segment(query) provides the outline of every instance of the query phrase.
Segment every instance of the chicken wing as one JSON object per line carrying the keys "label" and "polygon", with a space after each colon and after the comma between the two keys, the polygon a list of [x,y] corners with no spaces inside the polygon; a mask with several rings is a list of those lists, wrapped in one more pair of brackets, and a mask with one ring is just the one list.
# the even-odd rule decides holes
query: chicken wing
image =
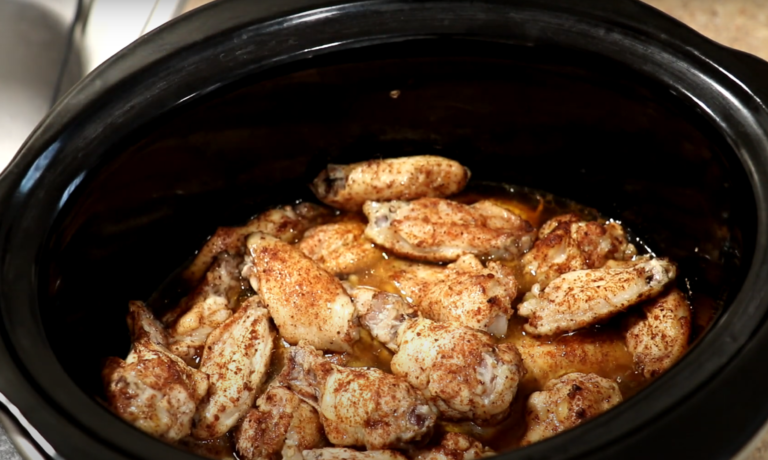
{"label": "chicken wing", "polygon": [[691,327],[691,309],[683,293],[677,289],[672,289],[669,293],[654,300],[643,307],[642,315],[637,315],[631,318],[626,333],[626,341],[629,351],[633,354],[636,367],[647,378],[653,378],[670,368],[687,350]]}
{"label": "chicken wing", "polygon": [[624,230],[617,222],[600,223],[583,221],[575,214],[564,214],[548,221],[539,229],[539,238],[530,251],[523,256],[523,272],[530,277],[543,288],[560,275],[571,271],[600,268],[610,259],[624,260],[635,256],[637,252],[634,246],[628,243]]}
{"label": "chicken wing", "polygon": [[390,364],[393,374],[405,378],[407,382],[420,391],[440,412],[443,418],[450,420],[469,420],[483,424],[492,424],[506,417],[524,371],[520,355],[512,344],[496,345],[490,334],[454,323],[437,323],[428,319],[409,317],[411,307],[398,295],[374,290],[370,288],[356,288],[352,294],[359,312],[362,325],[371,331],[372,335],[395,352]]}
{"label": "chicken wing", "polygon": [[259,297],[251,297],[240,307],[239,311],[211,333],[206,342],[199,370],[209,375],[210,383],[207,399],[198,407],[193,434],[197,439],[212,439],[223,435],[238,422],[253,404],[269,367],[274,338],[271,330],[268,311],[262,307]]}
{"label": "chicken wing", "polygon": [[533,393],[529,398],[526,411],[527,431],[520,445],[526,445],[540,441],[577,425],[604,412],[618,404],[623,400],[617,384],[613,381],[592,374],[572,373],[547,383],[541,391]]}
{"label": "chicken wing", "polygon": [[440,262],[451,262],[466,254],[494,257],[500,259],[510,259],[521,255],[531,247],[536,233],[534,228],[526,221],[517,215],[489,201],[480,201],[470,206],[439,198],[422,198],[411,202],[403,201],[368,201],[362,208],[369,221],[365,235],[375,243],[390,250],[397,255],[423,261]]}
{"label": "chicken wing", "polygon": [[458,162],[437,156],[412,156],[408,157],[369,161],[347,165],[338,165],[330,164],[314,181],[311,187],[316,196],[322,201],[330,206],[349,211],[359,211],[367,200],[385,201],[390,200],[411,200],[424,197],[444,197],[460,192],[465,186],[470,176],[469,170]]}
{"label": "chicken wing", "polygon": [[521,356],[525,367],[527,371],[526,380],[531,381],[538,389],[549,381],[569,373],[578,372],[588,373],[600,368],[602,376],[611,377],[621,377],[633,372],[632,356],[618,334],[589,335],[577,334],[576,335],[564,336],[551,341],[526,335],[514,342]]}
{"label": "chicken wing", "polygon": [[134,339],[131,351],[125,361],[115,357],[108,358],[102,373],[107,399],[112,410],[123,419],[145,432],[165,440],[174,441],[181,439],[190,433],[196,406],[206,394],[209,385],[207,375],[189,367],[179,358],[168,351],[163,345],[165,339],[161,325],[140,302],[131,302],[128,322]]}
{"label": "chicken wing", "polygon": [[165,323],[171,325],[169,331],[170,336],[169,349],[175,354],[188,362],[198,355],[209,334],[232,315],[238,304],[238,297],[242,290],[240,278],[239,267],[242,262],[242,256],[233,256],[228,253],[221,253],[208,271],[200,285],[188,296],[181,301],[178,307],[167,314],[164,318]]}
{"label": "chicken wing", "polygon": [[568,272],[555,279],[542,291],[536,284],[518,308],[519,315],[530,319],[524,327],[527,332],[537,335],[552,335],[576,330],[597,323],[614,315],[633,305],[654,297],[662,291],[676,276],[676,267],[669,260],[661,258],[655,259],[645,258],[643,262],[631,264],[623,268],[606,268]]}
{"label": "chicken wing", "polygon": [[359,338],[359,327],[354,306],[339,280],[324,270],[293,246],[262,233],[255,233],[248,238],[247,245],[250,251],[252,268],[244,269],[254,289],[260,294],[283,338],[290,344],[295,344],[304,338],[315,348],[342,352],[351,350],[350,345]]}
{"label": "chicken wing", "polygon": [[357,451],[353,449],[333,447],[334,448],[324,448],[304,451],[304,460],[409,460],[404,455],[396,451],[390,450]]}
{"label": "chicken wing", "polygon": [[303,342],[290,349],[286,365],[279,378],[280,382],[287,385],[300,397],[318,410],[326,435],[330,442],[338,446],[364,446],[369,450],[405,447],[408,443],[430,438],[437,414],[418,391],[401,378],[373,368],[345,368],[333,364],[312,347]]}
{"label": "chicken wing", "polygon": [[346,275],[363,269],[382,259],[381,250],[376,249],[372,242],[366,239],[363,235],[366,225],[357,221],[346,221],[337,223],[328,224],[315,227],[307,231],[298,245],[299,250],[329,272],[335,275]]}
{"label": "chicken wing", "polygon": [[241,460],[303,460],[302,451],[325,446],[325,438],[318,414],[312,406],[304,402],[288,389],[273,384],[257,401],[257,408],[249,410],[242,423],[235,433],[236,449]]}
{"label": "chicken wing", "polygon": [[488,263],[486,268],[474,255],[464,255],[454,263],[444,267],[416,264],[408,264],[390,274],[392,279],[403,295],[413,303],[421,314],[427,318],[440,322],[456,322],[466,326],[486,331],[497,336],[505,335],[509,319],[513,313],[511,305],[517,294],[517,283],[512,269],[494,261]]}
{"label": "chicken wing", "polygon": [[458,433],[451,432],[444,435],[439,445],[429,449],[417,451],[414,460],[477,460],[483,458],[490,457],[495,455],[494,451],[484,446],[472,437]]}
{"label": "chicken wing", "polygon": [[182,273],[182,278],[192,285],[197,284],[211,265],[218,254],[222,252],[227,252],[234,255],[242,255],[245,251],[245,238],[253,232],[262,232],[289,243],[297,242],[306,230],[320,223],[331,216],[331,212],[327,209],[311,203],[301,203],[294,206],[285,206],[267,211],[250,220],[244,227],[219,227],[200,250],[194,260]]}

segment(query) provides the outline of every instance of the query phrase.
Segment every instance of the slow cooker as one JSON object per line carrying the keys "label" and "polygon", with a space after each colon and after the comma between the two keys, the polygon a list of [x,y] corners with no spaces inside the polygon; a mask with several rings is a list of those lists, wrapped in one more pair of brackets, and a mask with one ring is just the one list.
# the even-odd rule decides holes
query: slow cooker
{"label": "slow cooker", "polygon": [[435,154],[457,159],[471,168],[473,178],[541,189],[579,202],[621,221],[658,253],[679,261],[689,292],[712,299],[713,321],[702,329],[687,356],[654,383],[606,414],[541,443],[500,455],[502,459],[731,458],[768,420],[768,370],[764,356],[768,346],[768,285],[766,185],[768,180],[768,63],[716,44],[651,7],[634,0],[419,0],[220,0],[173,21],[131,45],[80,82],[52,110],[31,135],[0,180],[0,406],[3,421],[24,437],[26,454],[58,459],[190,459],[198,457],[152,438],[123,422],[104,406],[99,371],[105,356],[125,356],[130,344],[124,318],[128,299],[147,299],[169,275],[184,265],[218,225],[237,225],[269,206],[312,197],[306,185],[323,165],[377,157]]}

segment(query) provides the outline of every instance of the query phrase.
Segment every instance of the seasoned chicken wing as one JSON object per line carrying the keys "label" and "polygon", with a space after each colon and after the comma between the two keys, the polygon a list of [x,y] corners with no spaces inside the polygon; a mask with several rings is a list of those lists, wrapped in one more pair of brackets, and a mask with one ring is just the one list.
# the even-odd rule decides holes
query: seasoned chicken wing
{"label": "seasoned chicken wing", "polygon": [[421,314],[427,318],[440,322],[456,322],[469,327],[487,331],[493,335],[500,336],[506,333],[508,322],[513,313],[511,305],[517,294],[517,283],[512,269],[494,261],[488,263],[486,268],[474,255],[465,255],[445,268],[419,264],[410,264],[392,272],[392,279],[403,295],[411,301]]}
{"label": "seasoned chicken wing", "polygon": [[496,345],[491,336],[484,332],[454,323],[437,323],[428,319],[409,317],[411,307],[398,295],[367,288],[357,288],[351,293],[359,312],[362,325],[371,331],[372,335],[396,353],[390,363],[393,374],[404,378],[438,408],[443,418],[450,420],[469,420],[486,424],[497,422],[506,416],[524,371],[519,353],[512,344]]}
{"label": "seasoned chicken wing", "polygon": [[409,443],[429,438],[438,415],[418,391],[401,378],[373,368],[346,368],[333,364],[314,348],[303,342],[298,346],[290,348],[286,365],[278,380],[287,385],[300,397],[318,410],[326,435],[330,442],[338,446],[364,446],[369,450],[405,447]]}
{"label": "seasoned chicken wing", "polygon": [[242,262],[242,256],[233,256],[227,253],[220,253],[200,284],[189,296],[183,299],[178,306],[164,317],[166,324],[170,324],[169,335],[170,333],[169,349],[175,354],[188,362],[199,353],[210,333],[230,317],[238,304],[238,297],[242,290],[240,278],[239,267]]}
{"label": "seasoned chicken wing", "polygon": [[179,440],[190,433],[196,406],[206,394],[208,387],[208,375],[189,367],[179,358],[169,352],[162,344],[166,339],[161,325],[140,302],[131,302],[128,322],[134,340],[131,351],[125,361],[115,357],[109,358],[102,372],[107,399],[112,410],[123,419],[145,432],[168,441]]}
{"label": "seasoned chicken wing", "polygon": [[558,277],[542,290],[536,284],[518,308],[518,314],[530,319],[524,327],[527,332],[537,335],[550,335],[573,331],[594,324],[610,317],[633,305],[658,295],[676,276],[676,266],[666,259],[661,258],[655,259],[646,258],[641,262],[621,268],[606,268],[569,272]]}
{"label": "seasoned chicken wing", "polygon": [[458,162],[437,156],[412,156],[408,157],[369,161],[347,165],[337,165],[331,164],[316,178],[311,187],[317,197],[330,206],[349,211],[359,211],[366,201],[411,200],[424,197],[444,197],[460,192],[465,186],[470,176],[469,170]]}
{"label": "seasoned chicken wing", "polygon": [[303,460],[302,451],[324,446],[326,442],[319,416],[313,407],[304,402],[288,389],[280,386],[273,385],[257,400],[257,408],[250,409],[235,434],[237,452],[241,460]]}
{"label": "seasoned chicken wing", "polygon": [[242,255],[245,251],[245,238],[253,232],[262,232],[289,243],[297,242],[306,230],[322,222],[331,215],[329,210],[311,203],[301,203],[294,206],[285,206],[267,211],[250,220],[244,227],[220,227],[216,231],[200,250],[190,266],[186,268],[182,274],[183,279],[193,285],[199,282],[213,262],[217,255],[222,252],[227,252],[234,255]]}
{"label": "seasoned chicken wing", "polygon": [[577,372],[587,373],[599,368],[606,377],[619,377],[631,373],[633,369],[632,356],[627,349],[624,342],[618,334],[589,335],[577,334],[560,337],[552,341],[527,335],[519,338],[515,343],[527,371],[526,379],[535,383],[536,387],[541,387],[549,381],[570,373]]}
{"label": "seasoned chicken wing", "polygon": [[530,224],[516,214],[490,201],[480,201],[470,206],[439,198],[423,198],[411,202],[403,201],[369,201],[363,206],[363,211],[370,221],[364,234],[375,243],[388,249],[397,255],[423,261],[440,262],[451,262],[466,254],[473,254],[479,256],[489,256],[500,259],[510,259],[521,255],[532,246],[536,231]]}
{"label": "seasoned chicken wing", "polygon": [[347,221],[336,223],[328,224],[315,227],[307,231],[297,246],[301,251],[323,268],[334,275],[346,275],[366,268],[381,258],[381,250],[376,249],[372,242],[363,236],[366,226],[362,222],[354,221]]}
{"label": "seasoned chicken wing", "polygon": [[235,314],[210,334],[206,342],[199,370],[210,376],[210,384],[207,397],[199,407],[195,416],[194,436],[199,439],[212,439],[223,435],[238,422],[253,404],[268,370],[274,339],[270,325],[268,312],[262,305],[258,297],[252,297],[246,301]]}
{"label": "seasoned chicken wing", "polygon": [[409,460],[404,455],[396,451],[390,450],[382,450],[358,451],[353,449],[333,447],[334,448],[324,448],[304,451],[304,460]]}
{"label": "seasoned chicken wing", "polygon": [[444,435],[439,445],[429,449],[416,452],[414,460],[477,460],[483,458],[490,457],[495,455],[494,451],[484,446],[472,437],[463,434],[451,432]]}
{"label": "seasoned chicken wing", "polygon": [[626,341],[629,351],[633,354],[636,367],[647,378],[658,376],[672,366],[687,350],[691,327],[691,308],[683,293],[677,289],[673,289],[668,293],[655,299],[644,306],[641,314],[631,317],[626,334]]}
{"label": "seasoned chicken wing", "polygon": [[529,398],[527,405],[526,416],[528,428],[520,445],[526,445],[540,441],[577,425],[604,412],[618,404],[623,400],[617,384],[613,381],[592,374],[572,373],[547,383],[541,391],[533,393]]}
{"label": "seasoned chicken wing", "polygon": [[304,339],[315,348],[342,352],[351,350],[350,345],[359,338],[359,327],[354,306],[339,280],[324,270],[293,246],[263,233],[253,233],[246,242],[250,252],[252,266],[244,269],[253,287],[261,296],[283,338],[293,345]]}
{"label": "seasoned chicken wing", "polygon": [[621,225],[615,222],[600,223],[583,221],[575,214],[566,214],[554,218],[545,223],[539,230],[539,237],[531,250],[522,257],[523,272],[530,277],[543,288],[560,275],[568,272],[602,267],[608,259],[624,260],[635,256],[637,252],[634,246],[628,243],[625,233]]}

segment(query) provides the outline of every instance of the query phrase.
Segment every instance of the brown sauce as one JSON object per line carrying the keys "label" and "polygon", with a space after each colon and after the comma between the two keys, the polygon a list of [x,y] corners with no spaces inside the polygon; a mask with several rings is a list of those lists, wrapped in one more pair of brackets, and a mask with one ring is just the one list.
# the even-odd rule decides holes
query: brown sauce
{"label": "brown sauce", "polygon": [[[438,431],[461,432],[472,436],[497,452],[504,452],[518,447],[525,430],[525,405],[529,395],[540,389],[547,380],[573,372],[593,373],[616,381],[625,400],[652,383],[634,369],[632,357],[626,347],[622,330],[623,313],[605,323],[558,337],[535,338],[525,333],[522,326],[527,320],[517,316],[511,317],[506,335],[496,340],[516,344],[525,360],[526,350],[544,350],[557,360],[557,366],[536,371],[530,370],[518,387],[510,415],[503,423],[490,427],[482,427],[470,422],[459,423],[439,422]],[[537,228],[552,217],[567,213],[574,213],[587,220],[607,221],[595,210],[539,191],[486,183],[475,183],[453,199],[468,204],[487,198],[523,217]],[[352,367],[376,367],[389,373],[393,354],[363,329],[360,339],[349,353],[325,355],[337,364]],[[403,264],[415,263],[391,255],[382,249],[380,259],[345,278],[353,285],[363,285],[394,293],[403,294],[389,278],[388,274]],[[689,293],[693,311],[693,339],[710,325],[719,307],[715,300],[695,293]],[[237,458],[232,449],[231,435],[220,439],[206,442],[183,440],[178,446],[211,458]],[[267,379],[267,384],[279,374],[288,344],[279,337]],[[515,268],[520,289],[515,305],[531,287],[532,282],[523,275],[517,261],[503,262]],[[331,221],[365,220],[363,215],[338,212]],[[647,246],[633,236],[631,230],[625,227],[628,236],[642,254]],[[254,293],[244,280],[241,298],[246,298]],[[686,273],[679,273],[678,279],[683,281]],[[198,358],[190,364],[196,367],[199,363]]]}

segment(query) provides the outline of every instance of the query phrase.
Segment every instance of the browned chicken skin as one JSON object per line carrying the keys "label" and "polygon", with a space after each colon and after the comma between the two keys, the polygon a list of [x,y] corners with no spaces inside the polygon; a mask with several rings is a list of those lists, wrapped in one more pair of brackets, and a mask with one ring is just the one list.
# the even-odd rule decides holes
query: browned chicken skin
{"label": "browned chicken skin", "polygon": [[223,435],[238,422],[253,404],[268,370],[274,339],[267,310],[263,307],[258,297],[250,297],[237,312],[209,335],[199,369],[210,377],[210,384],[207,397],[199,407],[195,416],[194,436],[199,439],[212,439]]}
{"label": "browned chicken skin", "polygon": [[207,272],[199,286],[188,296],[181,301],[178,307],[165,315],[164,322],[170,325],[169,332],[170,337],[169,348],[174,354],[189,362],[199,353],[210,333],[230,317],[238,304],[238,297],[242,290],[239,269],[242,260],[242,256],[233,256],[227,253],[221,253]]}
{"label": "browned chicken skin", "polygon": [[338,446],[363,446],[370,450],[406,447],[410,443],[429,438],[438,414],[417,391],[401,378],[376,369],[360,368],[355,369],[342,367],[331,363],[312,347],[302,342],[298,346],[290,348],[286,366],[279,378],[280,382],[286,385],[300,397],[318,410],[326,435],[330,442]]}
{"label": "browned chicken skin", "polygon": [[373,336],[396,353],[390,363],[393,374],[404,378],[438,408],[442,417],[448,420],[469,420],[485,424],[492,424],[501,420],[507,415],[516,391],[518,383],[524,373],[520,355],[512,344],[496,345],[491,336],[484,332],[454,323],[437,323],[428,319],[409,317],[411,307],[398,295],[367,288],[357,288],[352,292],[363,326],[370,330]]}
{"label": "browned chicken skin", "polygon": [[472,437],[458,433],[446,433],[442,438],[439,445],[425,450],[417,451],[414,460],[478,460],[496,455],[494,451],[484,446]]}
{"label": "browned chicken skin", "polygon": [[359,451],[347,448],[331,447],[304,451],[304,460],[409,460],[404,455],[396,451],[390,450],[379,450]]}
{"label": "browned chicken skin", "polygon": [[527,405],[526,417],[528,428],[521,444],[526,445],[543,440],[565,430],[572,428],[579,424],[604,412],[618,404],[623,400],[617,384],[611,380],[606,379],[593,374],[572,373],[547,383],[541,391],[533,393],[529,398]]}
{"label": "browned chicken skin", "polygon": [[376,249],[371,241],[363,236],[366,225],[357,221],[348,221],[317,226],[307,231],[298,245],[299,250],[314,261],[324,269],[335,275],[346,275],[364,269],[381,258],[381,250]]}
{"label": "browned chicken skin", "polygon": [[518,307],[519,315],[530,319],[524,327],[527,332],[537,335],[553,335],[577,330],[604,320],[624,310],[633,305],[654,297],[660,293],[676,277],[676,266],[664,258],[653,259],[645,257],[636,263],[628,264],[620,268],[605,268],[569,272],[557,278],[541,291],[537,284]]}
{"label": "browned chicken skin", "polygon": [[647,378],[658,376],[672,366],[687,351],[691,327],[691,309],[683,293],[677,289],[672,289],[669,293],[657,298],[643,306],[642,312],[630,318],[626,336],[627,347],[634,357],[634,361],[638,370]]}
{"label": "browned chicken skin", "polygon": [[543,288],[560,275],[568,272],[602,267],[610,259],[623,260],[632,258],[637,252],[633,245],[628,243],[624,230],[618,223],[610,222],[603,224],[596,222],[586,222],[573,214],[565,214],[554,218],[543,224],[539,231],[539,237],[531,250],[522,257],[523,272]]}
{"label": "browned chicken skin", "polygon": [[188,366],[165,347],[167,339],[161,325],[140,302],[130,302],[129,322],[133,339],[132,349],[125,361],[114,357],[109,358],[102,372],[107,399],[113,411],[127,422],[152,435],[170,441],[178,440],[190,434],[196,406],[206,394],[208,387],[207,375]]}
{"label": "browned chicken skin", "polygon": [[394,254],[416,260],[435,262],[451,262],[466,254],[504,259],[510,259],[521,255],[532,246],[536,230],[521,217],[490,201],[480,201],[470,206],[440,198],[423,198],[411,202],[403,201],[368,201],[362,209],[370,221],[364,234],[375,243],[390,250]]}
{"label": "browned chicken skin", "polygon": [[248,239],[247,244],[250,252],[252,267],[244,269],[254,289],[258,292],[268,309],[283,339],[292,344],[296,344],[304,338],[313,346],[320,349],[343,352],[351,350],[350,345],[359,338],[359,327],[354,306],[345,291],[340,281],[303,254],[295,247],[263,233],[254,233]]}
{"label": "browned chicken skin", "polygon": [[405,265],[392,273],[392,279],[403,295],[407,297],[424,317],[440,322],[455,322],[470,327],[486,331],[500,337],[507,331],[508,319],[514,314],[511,305],[517,294],[517,283],[512,269],[494,261],[488,263],[486,268],[474,255],[465,255],[446,267],[413,264]]}
{"label": "browned chicken skin", "polygon": [[367,200],[383,201],[390,200],[411,200],[424,197],[444,197],[460,192],[465,186],[470,176],[469,170],[457,162],[437,156],[413,156],[408,157],[369,161],[347,165],[330,165],[316,178],[311,187],[317,197],[325,203],[336,208],[351,211],[359,211]]}
{"label": "browned chicken skin", "polygon": [[257,400],[257,408],[250,409],[235,434],[237,452],[241,460],[304,460],[303,451],[324,446],[326,443],[321,422],[315,409],[286,388],[273,385]]}
{"label": "browned chicken skin", "polygon": [[242,255],[245,251],[245,240],[248,235],[255,232],[262,232],[289,243],[293,243],[299,240],[306,230],[320,223],[331,216],[330,210],[311,203],[301,203],[294,206],[285,206],[267,211],[250,220],[244,227],[219,227],[200,250],[190,266],[186,268],[182,274],[182,278],[192,285],[198,284],[219,253],[227,252],[233,255]]}

